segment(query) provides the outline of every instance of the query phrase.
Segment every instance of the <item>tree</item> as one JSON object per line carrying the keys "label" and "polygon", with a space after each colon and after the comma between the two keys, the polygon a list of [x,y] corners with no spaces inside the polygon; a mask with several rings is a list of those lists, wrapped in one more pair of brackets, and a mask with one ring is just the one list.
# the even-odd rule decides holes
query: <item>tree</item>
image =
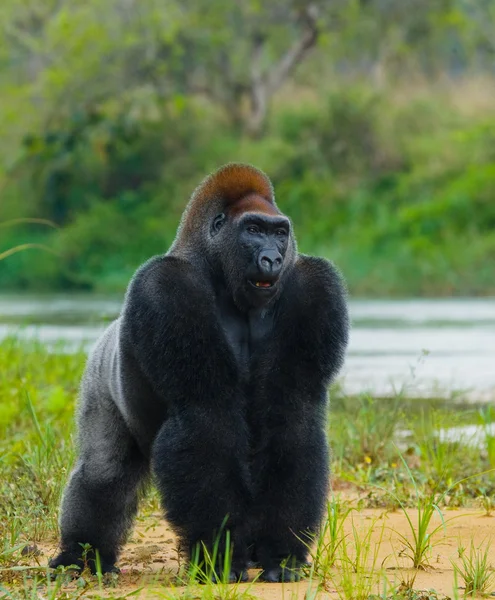
{"label": "tree", "polygon": [[7,24],[3,39],[10,46],[10,66],[21,67],[25,81],[32,81],[38,99],[49,99],[59,112],[65,106],[83,105],[122,95],[126,96],[137,88],[150,87],[161,101],[179,95],[205,95],[224,110],[231,123],[257,135],[265,122],[271,99],[316,45],[322,21],[322,8],[318,1],[280,0],[267,3],[259,0],[191,2],[144,0],[51,0],[46,3],[29,0],[23,3],[8,0],[3,9],[3,19]]}

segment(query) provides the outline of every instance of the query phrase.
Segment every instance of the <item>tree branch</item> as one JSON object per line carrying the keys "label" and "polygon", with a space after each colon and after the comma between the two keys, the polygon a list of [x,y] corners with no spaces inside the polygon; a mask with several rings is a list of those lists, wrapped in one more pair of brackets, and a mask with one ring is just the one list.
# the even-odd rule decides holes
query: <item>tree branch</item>
{"label": "tree branch", "polygon": [[270,73],[267,74],[266,79],[267,92],[269,96],[276,92],[286,80],[295,68],[305,57],[316,44],[319,32],[317,26],[318,10],[315,5],[310,4],[303,12],[302,18],[305,22],[305,29],[302,35],[287,51]]}
{"label": "tree branch", "polygon": [[316,43],[318,35],[317,20],[318,14],[316,6],[310,4],[300,16],[305,22],[305,28],[300,38],[296,40],[269,73],[262,72],[262,59],[266,40],[264,36],[258,34],[254,36],[252,42],[250,95],[251,101],[251,113],[248,119],[247,128],[252,135],[259,135],[267,114],[270,99],[286,80],[297,65],[301,62]]}

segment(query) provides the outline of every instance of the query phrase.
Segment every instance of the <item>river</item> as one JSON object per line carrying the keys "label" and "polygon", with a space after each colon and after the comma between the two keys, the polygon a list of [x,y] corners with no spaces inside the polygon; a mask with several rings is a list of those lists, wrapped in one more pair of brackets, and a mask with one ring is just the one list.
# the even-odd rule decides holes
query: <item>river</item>
{"label": "river", "polygon": [[[401,392],[409,396],[432,396],[453,397],[460,394],[466,399],[491,402],[495,400],[495,298],[481,299],[351,300],[352,333],[345,367],[340,377],[345,390],[350,393],[367,392],[383,396]],[[0,295],[0,338],[13,333],[26,338],[35,338],[51,346],[59,341],[65,342],[65,351],[82,346],[89,350],[105,325],[119,313],[122,299],[89,295]]]}

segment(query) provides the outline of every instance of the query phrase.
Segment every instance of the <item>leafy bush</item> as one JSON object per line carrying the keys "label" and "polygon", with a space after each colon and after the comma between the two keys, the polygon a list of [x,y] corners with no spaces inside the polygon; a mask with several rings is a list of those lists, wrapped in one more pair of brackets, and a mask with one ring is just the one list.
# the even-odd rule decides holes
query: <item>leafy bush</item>
{"label": "leafy bush", "polygon": [[[495,292],[490,266],[495,258],[495,120],[486,112],[475,119],[464,115],[440,95],[398,101],[391,94],[348,85],[305,105],[280,102],[280,108],[272,114],[266,136],[256,139],[243,137],[206,104],[172,104],[153,108],[141,102],[102,106],[97,112],[62,120],[49,132],[34,134],[25,148],[25,156],[6,188],[7,199],[22,191],[31,216],[49,217],[62,224],[60,229],[48,231],[28,225],[9,230],[0,241],[0,252],[13,244],[32,240],[49,244],[57,254],[29,253],[10,257],[0,271],[1,287],[52,288],[77,287],[122,290],[135,267],[150,255],[165,251],[171,242],[183,208],[194,187],[208,171],[230,160],[244,160],[260,166],[273,178],[280,208],[292,217],[302,251],[319,253],[335,260],[345,274],[352,293],[369,295],[454,294],[483,294]],[[12,201],[7,201],[6,214],[12,214]]]}

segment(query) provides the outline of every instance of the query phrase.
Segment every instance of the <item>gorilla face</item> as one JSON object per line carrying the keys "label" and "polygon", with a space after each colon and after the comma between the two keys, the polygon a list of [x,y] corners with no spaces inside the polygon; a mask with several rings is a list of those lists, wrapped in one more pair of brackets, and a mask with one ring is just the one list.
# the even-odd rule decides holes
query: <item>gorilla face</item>
{"label": "gorilla face", "polygon": [[277,217],[248,213],[237,221],[238,242],[243,258],[242,262],[246,265],[244,287],[256,302],[271,299],[278,291],[284,266],[284,261],[287,250],[290,231],[290,222],[284,217]]}
{"label": "gorilla face", "polygon": [[284,277],[293,258],[290,251],[291,237],[291,225],[289,219],[282,215],[272,215],[248,212],[230,220],[222,214],[215,217],[212,227],[213,236],[222,230],[222,252],[221,259],[224,275],[236,304],[243,309],[264,307],[280,294]]}

